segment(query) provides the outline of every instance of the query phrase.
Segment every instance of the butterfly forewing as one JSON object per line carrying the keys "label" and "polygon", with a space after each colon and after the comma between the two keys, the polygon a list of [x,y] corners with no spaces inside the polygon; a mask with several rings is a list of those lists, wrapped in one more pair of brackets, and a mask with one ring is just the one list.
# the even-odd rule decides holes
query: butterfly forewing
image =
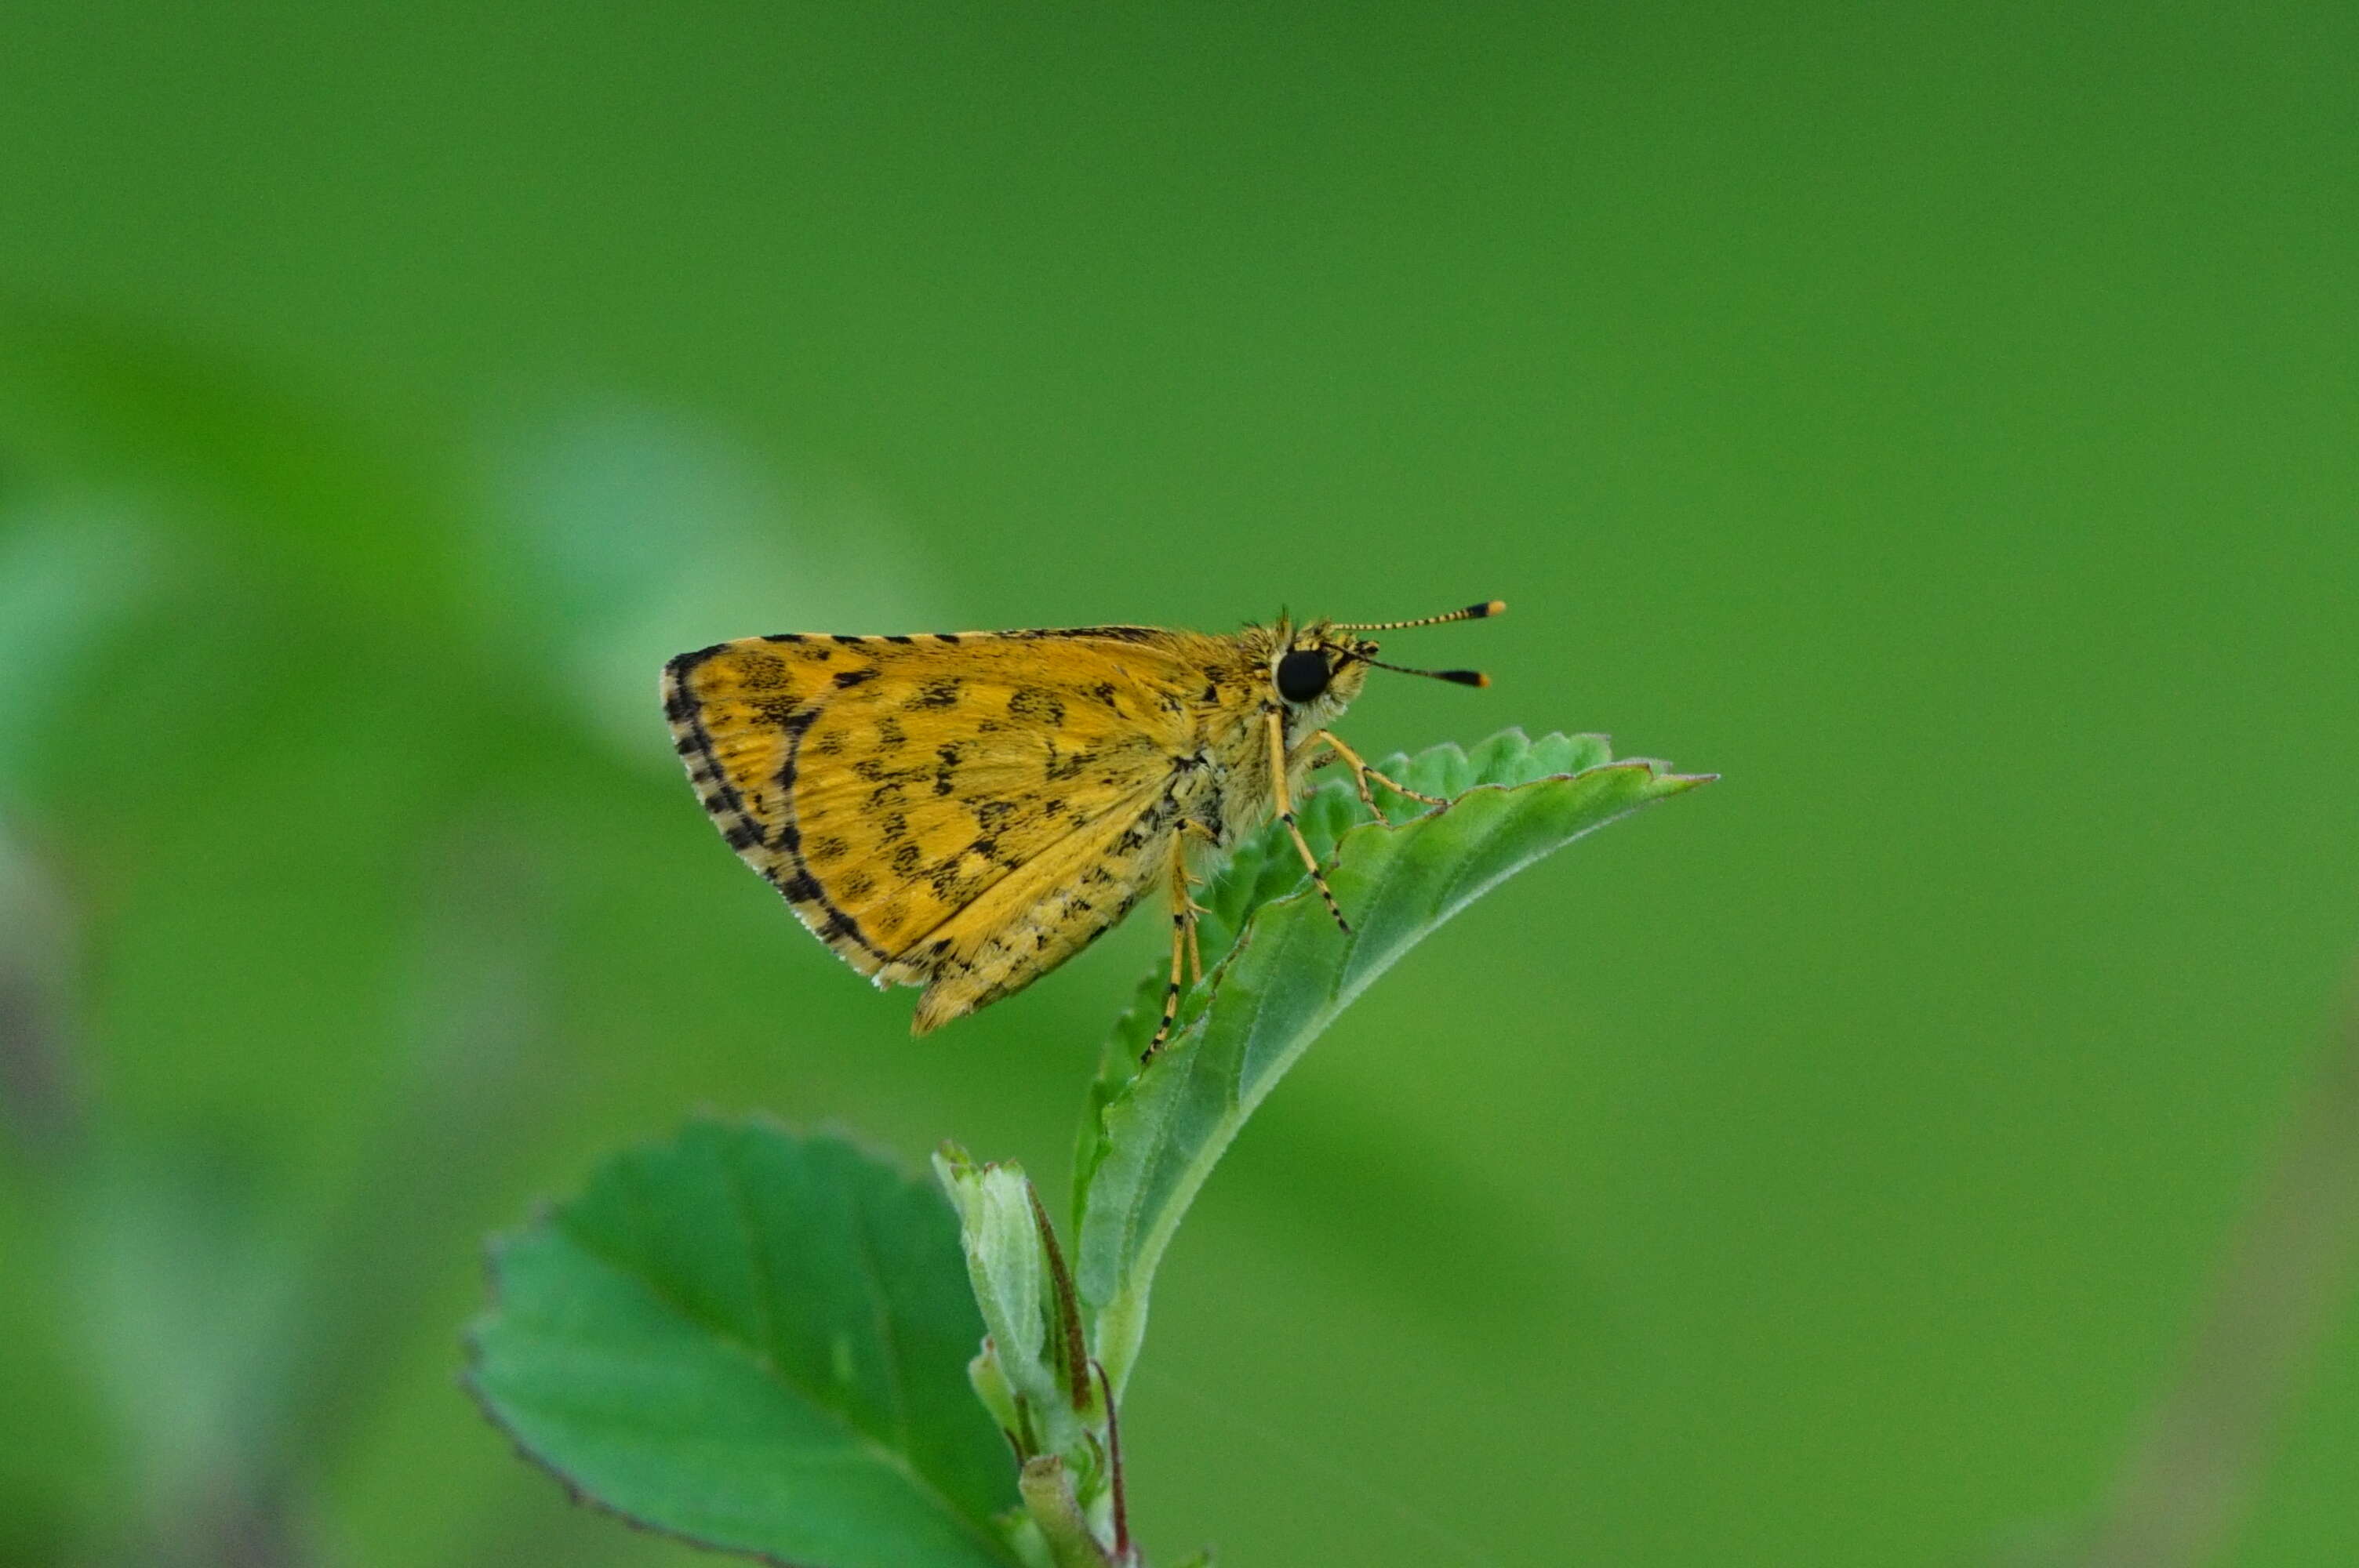
{"label": "butterfly forewing", "polygon": [[1096,627],[1071,633],[973,633],[908,638],[800,636],[745,639],[680,656],[667,668],[666,700],[678,744],[707,808],[733,848],[781,890],[806,925],[862,972],[886,982],[931,984],[917,1021],[923,1030],[1014,989],[1080,948],[1127,909],[1169,856],[1168,784],[1190,737],[1188,699],[1205,681],[1190,634]]}

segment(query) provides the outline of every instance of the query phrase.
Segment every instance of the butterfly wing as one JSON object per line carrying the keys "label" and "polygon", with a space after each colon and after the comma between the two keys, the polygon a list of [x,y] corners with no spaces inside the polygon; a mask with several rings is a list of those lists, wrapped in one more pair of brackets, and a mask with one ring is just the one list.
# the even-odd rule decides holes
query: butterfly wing
{"label": "butterfly wing", "polygon": [[1091,628],[1073,632],[897,637],[780,636],[726,643],[674,659],[665,672],[666,708],[692,781],[728,844],[779,889],[804,924],[858,970],[884,984],[928,985],[917,1021],[919,1033],[1007,993],[1062,961],[1120,917],[1153,879],[1177,819],[1169,787],[1192,744],[1188,697],[1203,680],[1190,636],[1136,628]]}

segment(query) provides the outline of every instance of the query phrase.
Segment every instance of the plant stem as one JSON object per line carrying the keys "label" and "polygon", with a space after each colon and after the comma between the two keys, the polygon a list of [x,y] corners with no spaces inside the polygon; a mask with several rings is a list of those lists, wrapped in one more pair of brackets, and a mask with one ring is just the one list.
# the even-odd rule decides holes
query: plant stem
{"label": "plant stem", "polygon": [[1066,1466],[1059,1455],[1040,1455],[1023,1464],[1017,1484],[1027,1510],[1048,1542],[1056,1568],[1114,1568],[1114,1563],[1098,1541],[1079,1504]]}

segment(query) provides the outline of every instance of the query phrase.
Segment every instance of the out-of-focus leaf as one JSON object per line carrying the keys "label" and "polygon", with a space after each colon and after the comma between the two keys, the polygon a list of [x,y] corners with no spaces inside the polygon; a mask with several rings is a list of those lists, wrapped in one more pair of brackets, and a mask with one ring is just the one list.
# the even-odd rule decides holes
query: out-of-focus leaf
{"label": "out-of-focus leaf", "polygon": [[799,1137],[766,1124],[701,1121],[672,1141],[628,1152],[602,1167],[581,1195],[499,1245],[494,1263],[499,1301],[473,1330],[471,1383],[488,1411],[529,1454],[582,1494],[634,1520],[699,1543],[810,1568],[984,1568],[1013,1562],[994,1517],[1016,1503],[1008,1452],[971,1392],[965,1369],[983,1328],[969,1291],[954,1215],[940,1195],[834,1137]]}
{"label": "out-of-focus leaf", "polygon": [[617,753],[669,772],[677,765],[661,729],[646,721],[655,670],[679,652],[731,637],[786,630],[906,632],[935,625],[925,557],[876,505],[849,492],[785,484],[735,444],[675,413],[611,402],[571,412],[503,441],[483,539],[482,610],[495,644],[523,647],[562,699]]}
{"label": "out-of-focus leaf", "polygon": [[74,663],[145,604],[155,587],[163,550],[153,528],[126,506],[92,502],[75,505],[56,505],[10,517],[0,530],[0,669],[7,672],[11,699],[0,705],[0,790],[16,784],[40,729],[65,707],[73,689]]}

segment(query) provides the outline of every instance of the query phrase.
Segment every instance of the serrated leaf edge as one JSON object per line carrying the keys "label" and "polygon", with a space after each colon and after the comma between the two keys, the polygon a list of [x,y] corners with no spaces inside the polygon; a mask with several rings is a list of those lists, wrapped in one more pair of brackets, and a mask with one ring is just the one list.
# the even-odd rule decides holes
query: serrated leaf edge
{"label": "serrated leaf edge", "polygon": [[[1605,773],[1643,773],[1666,787],[1627,805],[1533,859],[1540,859],[1632,813],[1717,780],[1720,775],[1676,773],[1660,759],[1616,758],[1571,773],[1555,773],[1513,782],[1484,782],[1468,785],[1442,804],[1391,825],[1371,819],[1354,823],[1338,835],[1321,864],[1331,868],[1341,863],[1348,845],[1364,833],[1397,834],[1441,816],[1477,793],[1509,794],[1565,784]],[[1269,911],[1297,907],[1315,895],[1307,877],[1300,885],[1259,904],[1247,914],[1232,946],[1195,990],[1197,1001],[1161,1054],[1120,1086],[1110,1097],[1090,1108],[1097,1121],[1095,1135],[1102,1141],[1108,1137],[1107,1119],[1126,1106],[1135,1106],[1151,1073],[1172,1070],[1201,1040],[1204,1022],[1235,964],[1249,952]],[[1380,964],[1344,984],[1321,1007],[1325,1018],[1307,1034],[1293,1054],[1298,1057],[1364,992],[1424,936],[1420,935]],[[1093,1337],[1119,1390],[1127,1382],[1128,1358],[1121,1347],[1105,1344],[1098,1329],[1115,1300],[1091,1303]],[[1119,1251],[1125,1257],[1138,1257],[1141,1217],[1136,1210],[1122,1217]],[[1085,1182],[1076,1184],[1074,1223],[1078,1233],[1088,1217],[1087,1189],[1104,1162],[1103,1151]],[[1451,915],[1532,862],[1527,861],[1454,899]],[[1191,1206],[1212,1167],[1208,1165],[1178,1205],[1169,1206],[1172,1231]],[[1248,1102],[1239,1094],[1236,1081],[1223,1082],[1231,1107],[1251,1111],[1260,1098]],[[1138,1004],[1135,1000],[1115,1022],[1115,1041]],[[1140,1322],[1127,1326],[1126,1336],[1133,1339],[1143,1324],[1144,1302],[1136,1307]],[[1538,744],[1517,730],[1510,731],[1528,748]],[[1350,788],[1339,780],[1324,789]]]}
{"label": "serrated leaf edge", "polygon": [[[457,1379],[464,1392],[520,1456],[554,1479],[574,1503],[588,1506],[643,1532],[676,1540],[698,1549],[736,1555],[777,1568],[833,1568],[830,1564],[793,1562],[757,1549],[710,1541],[690,1531],[640,1516],[597,1495],[533,1444],[505,1417],[479,1379],[484,1356],[480,1335],[506,1308],[500,1263],[506,1251],[527,1235],[559,1222],[566,1204],[544,1198],[526,1225],[495,1234],[484,1246],[489,1304],[470,1322],[462,1336],[466,1361]],[[715,1331],[662,1290],[569,1231],[567,1238],[591,1259],[639,1287],[682,1322],[710,1336],[751,1365],[757,1374],[802,1399],[909,1480],[924,1498],[998,1560],[1016,1568],[1019,1562],[1005,1539],[968,1516],[902,1456],[825,1403],[810,1396],[760,1353],[734,1336]],[[903,1185],[941,1198],[937,1184],[912,1173],[906,1162],[832,1125],[806,1133],[764,1112],[736,1117],[693,1117],[666,1140],[653,1140],[608,1154],[592,1173],[592,1177],[634,1150],[677,1144],[691,1127],[701,1124],[729,1129],[757,1129],[804,1141],[832,1139],[891,1173]]]}

